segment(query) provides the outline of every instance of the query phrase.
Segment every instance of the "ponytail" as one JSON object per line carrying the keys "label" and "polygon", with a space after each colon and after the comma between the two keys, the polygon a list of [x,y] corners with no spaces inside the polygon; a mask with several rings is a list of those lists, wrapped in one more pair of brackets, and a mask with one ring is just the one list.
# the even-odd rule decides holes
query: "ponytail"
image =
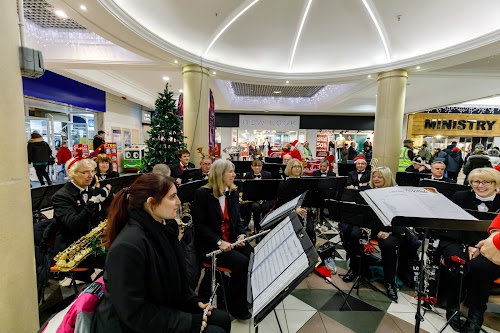
{"label": "ponytail", "polygon": [[123,228],[127,222],[129,213],[128,210],[127,195],[128,188],[124,188],[117,193],[113,199],[108,212],[108,222],[106,227],[104,231],[103,240],[103,244],[108,251],[109,248],[116,237]]}

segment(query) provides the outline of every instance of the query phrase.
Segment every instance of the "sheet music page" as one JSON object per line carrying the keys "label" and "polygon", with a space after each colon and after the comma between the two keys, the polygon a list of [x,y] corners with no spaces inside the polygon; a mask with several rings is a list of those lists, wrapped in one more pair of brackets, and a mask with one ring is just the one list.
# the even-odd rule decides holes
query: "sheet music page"
{"label": "sheet music page", "polygon": [[391,225],[390,221],[396,216],[449,219],[468,220],[477,220],[477,219],[457,205],[440,193],[435,193],[420,187],[397,186],[384,188],[367,190],[360,193],[384,224],[387,226]]}
{"label": "sheet music page", "polygon": [[295,232],[288,216],[265,237],[254,250],[254,259],[251,278],[253,301],[253,315],[257,314],[295,279],[301,273],[308,268],[309,262],[299,239]]}
{"label": "sheet music page", "polygon": [[281,214],[287,211],[292,210],[296,208],[301,197],[301,195],[300,195],[295,198],[291,200],[279,207],[269,213],[260,223],[261,226],[264,226],[271,221]]}

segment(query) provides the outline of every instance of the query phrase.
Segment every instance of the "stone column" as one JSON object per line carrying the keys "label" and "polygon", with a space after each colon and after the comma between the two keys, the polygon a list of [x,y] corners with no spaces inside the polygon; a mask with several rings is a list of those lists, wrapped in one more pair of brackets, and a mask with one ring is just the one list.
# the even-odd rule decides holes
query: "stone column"
{"label": "stone column", "polygon": [[197,148],[202,147],[204,154],[208,154],[209,126],[209,94],[208,81],[209,77],[207,69],[197,65],[190,64],[183,67],[183,82],[184,100],[183,129],[187,148],[191,154],[191,161],[198,167],[201,157]]}
{"label": "stone column", "polygon": [[0,161],[0,252],[2,256],[2,263],[0,267],[0,314],[1,332],[7,332],[32,333],[37,331],[39,326],[34,252],[33,227],[31,212],[31,202],[25,130],[25,120],[22,85],[19,63],[19,34],[16,1],[0,1],[0,31],[2,31],[2,53],[1,58],[2,68],[0,78],[0,132],[0,147],[3,157]]}
{"label": "stone column", "polygon": [[402,146],[402,128],[405,102],[406,86],[408,75],[405,70],[396,70],[378,74],[377,102],[376,106],[374,136],[373,141],[373,158],[378,160],[378,166],[386,166],[390,168],[395,175],[398,170],[399,162],[399,153]]}

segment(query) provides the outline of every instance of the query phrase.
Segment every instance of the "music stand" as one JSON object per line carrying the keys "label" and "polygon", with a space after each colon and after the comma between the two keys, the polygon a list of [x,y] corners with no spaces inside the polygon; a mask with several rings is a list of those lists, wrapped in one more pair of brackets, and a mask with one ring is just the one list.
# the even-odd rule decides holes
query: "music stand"
{"label": "music stand", "polygon": [[298,196],[279,207],[271,211],[264,216],[260,223],[261,230],[265,230],[273,228],[276,224],[282,221],[284,217],[288,216],[291,212],[295,210],[296,208],[301,206],[305,196],[306,196],[306,191]]}
{"label": "music stand", "polygon": [[248,201],[271,200],[276,200],[277,196],[277,192],[279,184],[282,180],[276,179],[263,179],[259,180],[249,179],[240,181],[239,189],[240,187],[243,194],[241,199],[244,201]]}
{"label": "music stand", "polygon": [[252,171],[251,167],[252,161],[232,161],[235,167],[235,173],[240,174],[241,174]]}
{"label": "music stand", "polygon": [[48,210],[52,208],[52,204],[51,199],[54,194],[66,184],[57,184],[53,185],[47,186],[42,186],[34,188],[31,188],[32,214],[38,214],[43,211]]}
{"label": "music stand", "polygon": [[[356,165],[353,163],[348,163],[350,164],[344,163],[338,163],[338,175],[341,176],[347,176],[349,172],[354,171],[356,171]],[[366,170],[370,172],[371,170],[371,166],[368,162],[367,165]]]}
{"label": "music stand", "polygon": [[283,159],[280,157],[265,157],[264,160],[265,163],[272,163],[279,164],[283,164]]}
{"label": "music stand", "polygon": [[182,184],[186,183],[190,181],[192,177],[192,173],[193,173],[200,170],[199,168],[195,168],[193,169],[187,169],[183,170],[182,175],[178,178],[181,178],[181,184]]}
{"label": "music stand", "polygon": [[125,187],[129,187],[141,174],[131,174],[122,176],[119,177],[111,178],[100,181],[99,182],[101,188],[108,184],[111,185],[111,193],[115,193],[119,191],[123,188]]}
{"label": "music stand", "polygon": [[418,186],[423,187],[432,187],[436,189],[440,193],[441,193],[449,199],[451,199],[454,193],[458,191],[462,191],[471,190],[470,186],[453,183],[450,183],[437,180],[425,179],[421,179]]}
{"label": "music stand", "polygon": [[284,173],[285,167],[286,169],[286,164],[276,163],[264,163],[263,166],[263,171],[266,171],[271,172],[273,180],[274,179],[283,179]]}
{"label": "music stand", "polygon": [[178,188],[178,192],[177,194],[179,198],[182,203],[191,202],[192,202],[194,198],[194,194],[197,189],[203,186],[208,183],[208,180],[199,180],[197,181],[193,181],[185,184],[181,184]]}
{"label": "music stand", "polygon": [[400,186],[419,186],[419,184],[420,180],[430,176],[432,174],[428,173],[423,173],[401,172],[397,172],[396,175],[396,183]]}
{"label": "music stand", "polygon": [[[253,313],[255,332],[258,333],[258,326],[267,316],[271,312],[312,272],[319,261],[319,257],[314,246],[306,233],[298,216],[293,211],[290,214],[285,216],[280,220],[280,224],[263,239],[256,248],[256,250],[250,257],[248,280],[248,299],[249,303],[253,303],[255,308],[255,301],[269,289],[277,288],[277,295],[273,294],[271,299],[263,302],[258,313]],[[292,235],[288,238],[297,237],[301,247],[300,258],[305,254],[307,261],[307,268],[299,270],[292,268],[298,259],[294,260],[292,264],[279,273],[270,284],[264,287],[261,293],[257,295],[253,295],[252,278],[259,266],[254,267],[254,263],[261,250],[267,254],[266,246],[273,247],[263,262],[268,259],[276,252],[278,252],[283,242],[278,241],[280,229],[284,229],[290,223],[293,229]],[[279,283],[282,278],[286,278],[287,283]],[[280,332],[282,332],[281,326],[276,315]],[[258,275],[254,278],[260,281]],[[276,241],[271,240],[276,236]],[[290,279],[290,274],[294,274]]]}
{"label": "music stand", "polygon": [[[417,298],[417,311],[415,317],[415,332],[418,333],[420,330],[420,322],[423,321],[423,317],[421,313],[422,303],[423,274],[424,258],[424,246],[429,230],[448,230],[476,232],[487,230],[492,220],[479,220],[475,221],[450,219],[422,218],[395,216],[390,223],[394,226],[410,227],[424,229],[423,236],[420,249],[421,255],[419,269],[419,276]],[[440,331],[441,332],[445,329],[449,322],[456,314],[455,313]],[[485,332],[485,329],[480,328]]]}

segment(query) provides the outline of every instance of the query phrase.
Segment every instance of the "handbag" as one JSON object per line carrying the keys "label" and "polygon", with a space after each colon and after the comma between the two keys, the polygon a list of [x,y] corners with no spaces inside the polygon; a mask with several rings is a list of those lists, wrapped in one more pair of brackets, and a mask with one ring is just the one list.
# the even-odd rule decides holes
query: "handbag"
{"label": "handbag", "polygon": [[49,155],[49,165],[54,165],[56,161],[55,157],[53,155]]}

